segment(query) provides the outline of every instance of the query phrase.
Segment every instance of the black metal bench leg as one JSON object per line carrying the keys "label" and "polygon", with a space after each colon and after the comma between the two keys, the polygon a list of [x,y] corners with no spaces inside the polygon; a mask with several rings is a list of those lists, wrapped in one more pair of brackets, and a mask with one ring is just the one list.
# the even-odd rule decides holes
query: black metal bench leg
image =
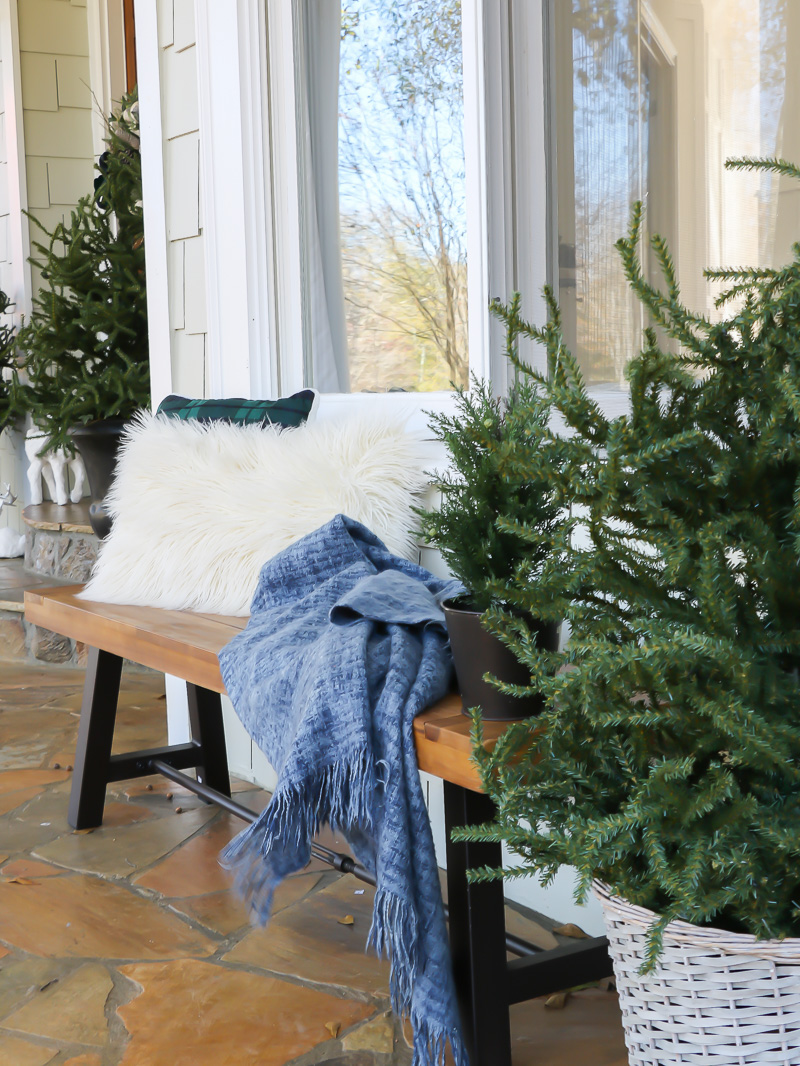
{"label": "black metal bench leg", "polygon": [[200,745],[196,775],[199,782],[229,797],[231,792],[220,695],[215,692],[187,683],[189,715],[192,740]]}
{"label": "black metal bench leg", "polygon": [[487,796],[444,782],[445,824],[447,839],[447,873],[450,939],[454,973],[462,1018],[462,1026],[472,1066],[510,1066],[511,1056],[503,884],[500,880],[470,885],[466,882],[466,869],[479,866],[501,866],[502,850],[499,844],[451,842],[450,833],[455,826],[478,824],[493,819],[494,806]]}
{"label": "black metal bench leg", "polygon": [[69,824],[76,829],[94,828],[102,823],[106,789],[109,778],[109,767],[121,677],[122,659],[108,652],[92,648],[89,653],[84,689],[68,815]]}

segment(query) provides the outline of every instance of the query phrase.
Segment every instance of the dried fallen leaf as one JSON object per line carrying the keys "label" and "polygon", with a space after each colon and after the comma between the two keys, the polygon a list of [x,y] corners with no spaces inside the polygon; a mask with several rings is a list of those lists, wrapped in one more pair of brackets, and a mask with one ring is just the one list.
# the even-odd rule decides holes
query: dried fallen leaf
{"label": "dried fallen leaf", "polygon": [[5,879],[7,883],[23,885],[38,885],[39,882],[31,879],[19,876],[21,877],[13,877]]}
{"label": "dried fallen leaf", "polygon": [[89,828],[77,829],[73,830],[73,835],[84,835],[89,834],[94,832],[94,826]]}
{"label": "dried fallen leaf", "polygon": [[566,923],[566,924],[553,928],[553,933],[571,938],[582,939],[589,938],[587,933],[573,923]]}
{"label": "dried fallen leaf", "polygon": [[332,1038],[336,1038],[341,1030],[341,1023],[337,1022],[326,1022],[325,1025],[326,1030],[328,1030]]}
{"label": "dried fallen leaf", "polygon": [[338,920],[338,924],[349,926],[354,925],[354,917],[351,915],[347,915],[343,918]]}
{"label": "dried fallen leaf", "polygon": [[546,1009],[557,1010],[561,1010],[565,1008],[570,992],[558,992],[548,996],[545,1000],[544,1005]]}

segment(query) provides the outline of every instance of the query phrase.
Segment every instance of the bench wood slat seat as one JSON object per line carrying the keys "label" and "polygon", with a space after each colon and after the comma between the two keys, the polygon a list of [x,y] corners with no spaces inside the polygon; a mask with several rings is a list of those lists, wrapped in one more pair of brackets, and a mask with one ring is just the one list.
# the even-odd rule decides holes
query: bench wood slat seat
{"label": "bench wood slat seat", "polygon": [[[217,653],[247,624],[245,618],[100,603],[77,598],[82,585],[25,591],[25,619],[90,646],[68,816],[73,828],[91,828],[102,823],[106,788],[109,782],[161,772],[172,773],[194,768],[205,794],[231,799],[220,696],[225,693]],[[491,821],[494,809],[471,758],[470,720],[461,713],[461,698],[453,693],[415,718],[414,735],[419,768],[444,780],[449,928],[454,971],[471,1066],[511,1066],[509,1005],[531,997],[612,975],[606,938],[592,938],[507,963],[503,887],[500,881],[469,885],[465,871],[474,866],[501,866],[501,846],[483,843],[454,844],[449,838],[452,827]],[[123,659],[184,679],[187,685],[191,738],[188,743],[116,755],[111,752]],[[506,727],[501,723],[486,722],[485,743],[491,748]]]}

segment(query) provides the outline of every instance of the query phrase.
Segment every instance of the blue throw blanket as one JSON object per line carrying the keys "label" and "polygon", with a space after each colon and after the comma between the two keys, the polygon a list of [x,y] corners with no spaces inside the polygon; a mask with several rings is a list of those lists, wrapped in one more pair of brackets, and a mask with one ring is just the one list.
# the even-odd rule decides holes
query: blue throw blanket
{"label": "blue throw blanket", "polygon": [[366,527],[341,515],[280,553],[263,566],[248,627],[219,653],[223,679],[240,720],[278,773],[278,784],[268,808],[223,852],[223,863],[235,872],[238,887],[260,921],[267,922],[276,885],[309,862],[311,839],[326,822],[342,832],[363,864],[378,876],[370,943],[391,957],[391,1005],[414,1024],[414,1066],[442,1063],[448,1039],[458,1066],[467,1062],[460,1034],[443,909],[430,825],[419,780],[413,736],[413,717],[446,693],[452,667],[440,601],[463,590],[458,582],[438,579],[420,567],[394,556]]}

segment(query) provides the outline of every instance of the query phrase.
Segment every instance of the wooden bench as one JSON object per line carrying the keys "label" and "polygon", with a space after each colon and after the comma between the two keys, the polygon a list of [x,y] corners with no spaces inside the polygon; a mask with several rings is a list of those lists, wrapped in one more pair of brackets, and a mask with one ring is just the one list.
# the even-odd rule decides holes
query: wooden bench
{"label": "wooden bench", "polygon": [[[75,598],[80,586],[25,592],[25,615],[32,622],[90,646],[68,817],[73,829],[91,828],[102,824],[106,788],[109,783],[159,772],[246,820],[256,817],[231,799],[220,695],[225,691],[218,664],[218,652],[246,623],[246,619],[96,603]],[[444,780],[449,926],[452,957],[471,1066],[511,1066],[510,1004],[612,975],[606,938],[588,938],[544,951],[506,935],[502,881],[468,885],[465,872],[471,867],[502,864],[499,844],[454,844],[449,837],[454,826],[479,824],[492,818],[493,804],[481,790],[481,782],[471,758],[470,722],[461,712],[460,699],[453,694],[417,717],[414,727],[419,768]],[[191,737],[188,743],[113,755],[111,751],[123,659],[182,678],[187,682]],[[329,852],[319,857],[374,884],[374,880],[349,857]],[[486,745],[495,743],[504,726],[486,722]],[[507,963],[507,948],[519,956]],[[196,779],[182,772],[194,768]]]}

